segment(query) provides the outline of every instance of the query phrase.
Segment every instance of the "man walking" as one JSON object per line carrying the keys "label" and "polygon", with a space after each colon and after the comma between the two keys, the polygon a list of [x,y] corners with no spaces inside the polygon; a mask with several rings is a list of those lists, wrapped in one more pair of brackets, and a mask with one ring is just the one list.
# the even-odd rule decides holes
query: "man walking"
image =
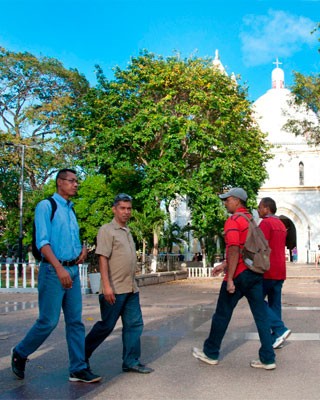
{"label": "man walking", "polygon": [[133,372],[147,374],[154,370],[140,363],[141,348],[140,339],[143,329],[143,322],[137,285],[135,280],[136,262],[137,262],[135,245],[127,223],[131,216],[132,208],[132,198],[128,195],[123,193],[116,196],[112,209],[114,217],[111,222],[102,226],[98,232],[96,254],[98,253],[101,278],[101,285],[99,297],[101,320],[96,323],[86,337],[86,357],[89,366],[89,359],[95,350],[112,332],[120,316],[123,327],[122,331],[123,353],[122,371],[127,372]]}
{"label": "man walking", "polygon": [[277,210],[275,201],[269,197],[261,198],[258,208],[259,215],[262,220],[259,226],[268,241],[271,250],[270,259],[270,269],[264,274],[263,285],[264,296],[266,299],[267,308],[271,329],[273,340],[273,349],[280,348],[291,333],[291,330],[286,327],[282,320],[282,308],[281,304],[282,290],[283,283],[286,278],[286,269],[285,250],[287,230],[285,226],[279,218],[275,214]]}
{"label": "man walking", "polygon": [[57,208],[52,219],[52,206],[49,200],[42,200],[37,206],[35,211],[36,245],[42,255],[38,277],[39,309],[39,317],[24,339],[13,348],[11,362],[12,370],[18,379],[24,379],[25,366],[28,356],[37,350],[59,323],[61,308],[64,314],[69,358],[70,381],[90,383],[100,381],[101,377],[92,373],[85,361],[85,328],[82,322],[82,299],[78,264],[83,263],[87,255],[87,249],[81,246],[78,223],[72,208],[72,204],[69,199],[77,193],[78,183],[75,170],[63,169],[58,172],[56,179],[57,192],[52,196]]}
{"label": "man walking", "polygon": [[203,351],[195,347],[192,351],[193,356],[206,363],[212,365],[218,364],[219,353],[222,341],[232,316],[233,311],[240,299],[244,296],[246,297],[250,306],[257,328],[261,344],[259,351],[259,360],[255,360],[250,363],[251,367],[271,370],[276,368],[274,351],[272,347],[272,341],[265,303],[264,303],[262,283],[263,283],[263,275],[254,272],[248,269],[244,263],[241,252],[245,242],[248,231],[248,221],[242,216],[236,213],[243,213],[252,218],[246,207],[247,194],[243,188],[232,188],[226,193],[219,196],[225,203],[225,206],[228,212],[232,214],[225,223],[224,229],[226,246],[226,260],[214,269],[214,275],[219,274],[224,268],[226,272],[224,280],[221,286],[215,312],[212,318],[211,330],[208,338],[204,341]]}

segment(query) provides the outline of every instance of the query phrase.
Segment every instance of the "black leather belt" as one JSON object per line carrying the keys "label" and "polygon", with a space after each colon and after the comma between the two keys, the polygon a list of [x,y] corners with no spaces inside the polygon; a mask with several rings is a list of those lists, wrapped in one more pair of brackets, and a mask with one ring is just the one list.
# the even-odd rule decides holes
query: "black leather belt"
{"label": "black leather belt", "polygon": [[[71,266],[76,265],[76,263],[77,259],[73,259],[75,260],[65,261],[57,260],[62,264],[60,265],[69,267]],[[48,263],[50,262],[48,261],[44,258],[43,257],[42,261]]]}
{"label": "black leather belt", "polygon": [[60,263],[64,266],[72,266],[76,264],[77,259],[73,259],[75,260],[65,261],[63,261],[59,260]]}

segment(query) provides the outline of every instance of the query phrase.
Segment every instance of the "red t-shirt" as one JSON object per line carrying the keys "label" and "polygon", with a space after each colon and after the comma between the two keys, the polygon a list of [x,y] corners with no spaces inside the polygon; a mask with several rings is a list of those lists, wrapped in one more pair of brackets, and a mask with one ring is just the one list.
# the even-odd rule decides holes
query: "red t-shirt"
{"label": "red t-shirt", "polygon": [[285,251],[286,239],[287,231],[285,226],[281,220],[276,216],[271,215],[266,217],[260,222],[259,226],[268,241],[271,250],[270,259],[270,269],[264,275],[264,279],[285,280],[286,278],[286,268]]}
{"label": "red t-shirt", "polygon": [[[229,217],[225,223],[224,228],[225,239],[226,247],[226,256],[228,261],[228,250],[230,246],[236,246],[242,249],[245,243],[248,231],[249,222],[242,216],[235,213],[239,212],[244,213],[251,219],[251,215],[245,207],[241,207],[236,210],[234,214]],[[241,252],[240,253],[238,263],[234,274],[234,278],[242,272],[247,269],[246,265],[244,263]],[[225,276],[224,280],[227,280],[228,276],[228,272]]]}

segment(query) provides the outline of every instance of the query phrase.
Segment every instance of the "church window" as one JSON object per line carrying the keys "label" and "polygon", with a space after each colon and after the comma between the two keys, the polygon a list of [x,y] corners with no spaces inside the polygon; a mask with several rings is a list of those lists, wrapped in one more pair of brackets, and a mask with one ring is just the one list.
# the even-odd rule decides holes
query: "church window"
{"label": "church window", "polygon": [[299,185],[304,185],[304,166],[303,162],[300,162],[299,165]]}

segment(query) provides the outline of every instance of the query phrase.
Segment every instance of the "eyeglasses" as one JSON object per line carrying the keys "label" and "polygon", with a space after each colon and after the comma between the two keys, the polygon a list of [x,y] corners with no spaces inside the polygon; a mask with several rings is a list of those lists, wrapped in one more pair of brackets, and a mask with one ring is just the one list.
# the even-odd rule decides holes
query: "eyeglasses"
{"label": "eyeglasses", "polygon": [[59,178],[59,179],[67,181],[71,183],[72,184],[77,183],[78,185],[78,180],[76,179],[71,179],[63,178]]}
{"label": "eyeglasses", "polygon": [[132,197],[130,195],[123,193],[121,193],[116,196],[114,200],[113,205],[115,205],[120,201],[128,201],[132,202]]}

